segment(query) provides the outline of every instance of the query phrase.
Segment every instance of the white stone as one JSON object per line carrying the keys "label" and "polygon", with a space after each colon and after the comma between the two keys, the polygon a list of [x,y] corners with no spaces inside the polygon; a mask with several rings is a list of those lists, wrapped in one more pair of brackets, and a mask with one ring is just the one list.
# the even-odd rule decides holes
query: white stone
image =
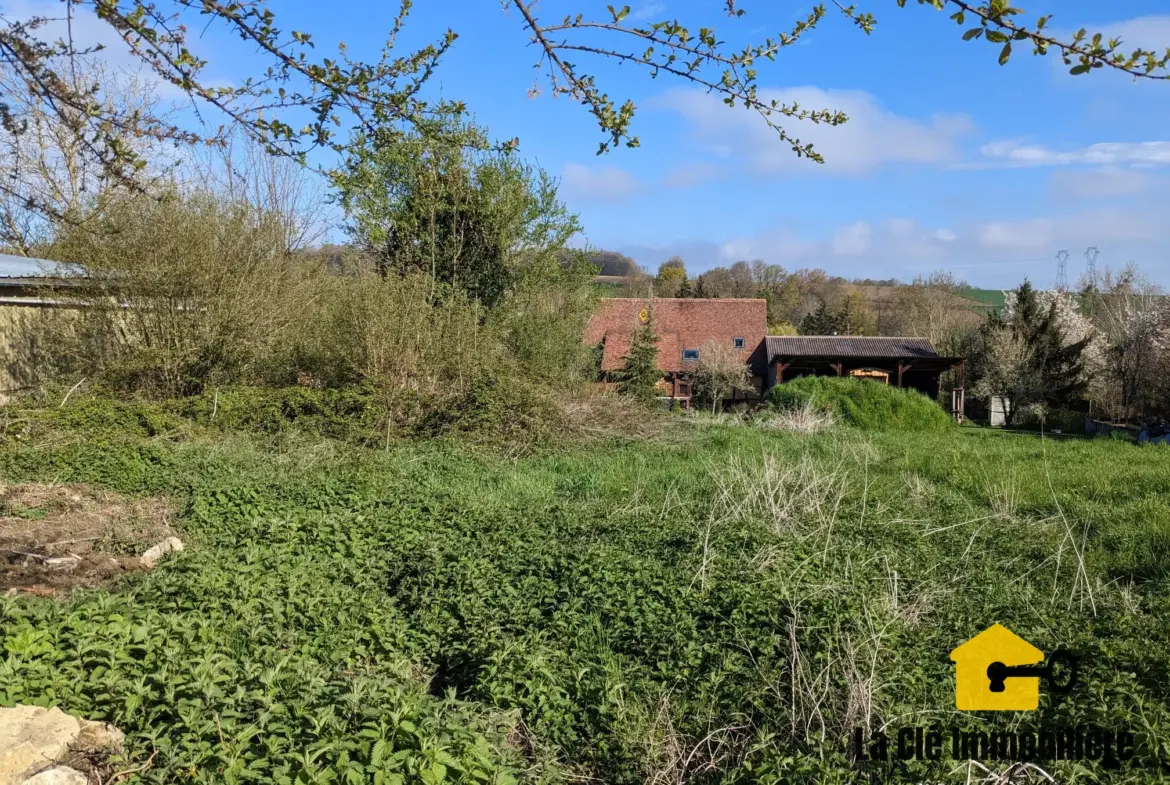
{"label": "white stone", "polygon": [[119,729],[112,725],[104,722],[79,719],[80,729],[79,737],[73,746],[74,749],[89,752],[119,753],[123,751],[124,747],[125,736]]}
{"label": "white stone", "polygon": [[148,569],[152,568],[167,554],[174,552],[181,552],[184,548],[184,544],[179,538],[171,536],[149,549],[140,557],[140,561],[143,566]]}
{"label": "white stone", "polygon": [[19,785],[30,772],[35,772],[59,760],[80,735],[80,723],[57,708],[48,709],[32,706],[17,706],[0,709],[0,785]]}
{"label": "white stone", "polygon": [[86,775],[74,769],[64,766],[57,766],[50,769],[43,771],[24,781],[22,785],[87,785],[88,779]]}

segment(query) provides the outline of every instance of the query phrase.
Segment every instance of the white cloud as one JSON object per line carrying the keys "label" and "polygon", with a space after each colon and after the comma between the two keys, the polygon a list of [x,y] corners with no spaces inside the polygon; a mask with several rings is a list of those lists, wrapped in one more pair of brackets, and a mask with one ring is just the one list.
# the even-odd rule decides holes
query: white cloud
{"label": "white cloud", "polygon": [[[1107,22],[1086,22],[1067,28],[1062,25],[1049,29],[1049,34],[1056,40],[1071,40],[1077,29],[1084,27],[1090,39],[1094,33],[1101,33],[1104,42],[1117,37],[1121,42],[1118,51],[1127,55],[1138,48],[1162,53],[1170,44],[1170,15],[1156,14],[1126,20]],[[1160,90],[1165,86],[1157,80],[1135,79],[1130,75],[1111,68],[1095,69],[1088,74],[1075,77],[1069,74],[1070,68],[1078,62],[1074,59],[1071,65],[1066,65],[1056,50],[1052,49],[1049,54],[1054,76],[1058,83],[1070,84],[1083,88],[1102,88],[1113,90],[1125,85],[1132,89],[1145,87]],[[1057,23],[1071,21],[1061,13],[1057,19]]]}
{"label": "white cloud", "polygon": [[1170,141],[1124,142],[1104,142],[1077,149],[1060,151],[1040,145],[1007,140],[1000,140],[983,145],[979,151],[986,159],[1005,166],[1014,167],[1073,165],[1077,164],[1103,166],[1109,165],[1156,166],[1170,164]]}
{"label": "white cloud", "polygon": [[645,21],[659,16],[665,12],[666,8],[665,3],[659,2],[652,2],[642,7],[632,11],[628,17],[630,21]]}
{"label": "white cloud", "polygon": [[976,234],[978,245],[991,249],[1002,248],[1020,250],[1044,249],[1052,244],[1052,220],[1041,218],[1034,218],[1021,221],[996,221],[987,223],[978,228]]}
{"label": "white cloud", "polygon": [[798,157],[755,112],[729,110],[718,97],[698,91],[674,89],[657,98],[655,105],[681,114],[690,124],[695,135],[713,155],[738,159],[760,173],[821,172],[844,174],[865,173],[886,164],[936,164],[958,159],[957,140],[974,130],[971,120],[965,115],[939,115],[923,120],[898,115],[882,107],[870,93],[853,90],[824,90],[813,87],[760,90],[760,98],[813,110],[827,109],[845,111],[850,121],[837,127],[805,121],[782,122],[784,118],[774,116],[791,135],[813,146],[826,159],[823,167]]}
{"label": "white cloud", "polygon": [[838,255],[858,255],[863,253],[868,249],[872,232],[871,226],[863,220],[855,223],[840,227],[836,231],[832,240],[832,251]]}
{"label": "white cloud", "polygon": [[1145,171],[1108,166],[1094,169],[1080,169],[1058,170],[1053,173],[1049,183],[1049,190],[1052,197],[1058,200],[1071,200],[1125,197],[1144,193],[1153,186],[1155,179]]}
{"label": "white cloud", "polygon": [[721,178],[727,174],[726,169],[708,162],[695,162],[691,163],[674,165],[664,176],[661,183],[667,187],[684,189],[695,187],[705,182]]}
{"label": "white cloud", "polygon": [[1120,38],[1122,42],[1121,51],[1131,51],[1135,48],[1152,49],[1160,52],[1170,45],[1170,15],[1149,15],[1128,20],[1096,26],[1086,25],[1090,32],[1102,32],[1104,39]]}
{"label": "white cloud", "polygon": [[1162,206],[1132,210],[1103,207],[1060,214],[972,221],[950,226],[928,226],[906,217],[876,223],[861,221],[844,224],[819,237],[803,233],[793,226],[767,229],[753,235],[726,238],[720,241],[702,240],[680,241],[662,246],[617,245],[616,249],[650,266],[675,254],[681,255],[692,273],[743,259],[760,259],[789,268],[822,267],[832,274],[859,277],[912,279],[915,274],[941,269],[954,270],[978,286],[1012,286],[1029,274],[1038,284],[1047,285],[1055,274],[1055,255],[1062,247],[1074,253],[1069,276],[1077,274],[1075,261],[1081,249],[1096,245],[1102,252],[1101,263],[1117,267],[1132,260],[1170,284],[1170,270],[1160,263],[1170,251],[1170,210]]}
{"label": "white cloud", "polygon": [[565,164],[562,173],[562,188],[567,198],[585,201],[597,201],[614,203],[623,201],[644,191],[645,184],[628,171],[612,165],[595,169],[579,164],[570,162]]}

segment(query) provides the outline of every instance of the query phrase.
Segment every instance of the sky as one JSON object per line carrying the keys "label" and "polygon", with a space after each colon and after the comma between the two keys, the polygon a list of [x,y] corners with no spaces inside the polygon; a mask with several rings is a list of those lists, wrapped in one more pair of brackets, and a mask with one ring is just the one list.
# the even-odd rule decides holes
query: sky
{"label": "sky", "polygon": [[[551,97],[518,13],[489,0],[418,0],[396,45],[404,50],[435,39],[449,26],[461,35],[428,87],[432,95],[462,100],[497,139],[519,137],[522,153],[561,179],[561,195],[586,228],[580,242],[629,255],[648,268],[679,254],[692,274],[723,263],[760,259],[794,269],[813,266],[847,277],[906,280],[944,268],[975,286],[1009,288],[1025,277],[1044,287],[1055,283],[1058,251],[1067,250],[1069,283],[1082,274],[1089,246],[1099,249],[1098,269],[1134,262],[1152,279],[1170,288],[1170,207],[1164,197],[1170,180],[1170,82],[1137,81],[1115,72],[1072,77],[1058,57],[1035,58],[1022,46],[1005,67],[997,64],[998,48],[982,41],[962,42],[962,28],[930,7],[873,0],[861,6],[877,15],[878,25],[869,37],[832,12],[817,29],[758,69],[761,95],[810,108],[845,111],[850,120],[837,128],[795,121],[784,124],[790,134],[815,145],[825,163],[799,159],[759,117],[677,79],[583,55],[576,59],[619,103],[629,97],[638,106],[633,129],[642,146],[595,155],[603,136],[586,110],[564,97]],[[362,0],[282,0],[272,6],[282,27],[310,31],[322,57],[342,41],[353,56],[377,57],[397,4]],[[1030,18],[1051,12],[1056,30],[1088,29],[1120,36],[1128,46],[1170,47],[1170,11],[1163,0],[1018,0]],[[813,3],[739,0],[744,16],[730,20],[718,0],[633,0],[632,16],[653,21],[674,17],[693,28],[712,25],[722,39],[745,43],[789,28]],[[212,77],[229,82],[241,79],[260,60],[210,29],[200,43]],[[542,0],[536,10],[546,22],[577,12],[604,18],[606,4],[583,0]],[[0,0],[5,12],[18,15],[52,0]]]}

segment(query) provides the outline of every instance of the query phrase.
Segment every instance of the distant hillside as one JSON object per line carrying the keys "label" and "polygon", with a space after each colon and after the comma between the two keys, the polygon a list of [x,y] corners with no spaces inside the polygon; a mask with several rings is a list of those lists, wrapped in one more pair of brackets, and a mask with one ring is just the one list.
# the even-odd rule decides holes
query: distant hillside
{"label": "distant hillside", "polygon": [[1005,304],[1005,292],[1001,290],[966,288],[960,291],[964,297],[977,302],[986,310],[999,310],[1003,308]]}

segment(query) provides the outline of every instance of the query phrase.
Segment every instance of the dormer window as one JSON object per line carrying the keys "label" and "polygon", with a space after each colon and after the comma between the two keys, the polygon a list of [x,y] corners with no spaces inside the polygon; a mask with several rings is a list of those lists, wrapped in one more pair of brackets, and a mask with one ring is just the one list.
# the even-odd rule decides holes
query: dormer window
{"label": "dormer window", "polygon": [[685,361],[695,361],[699,360],[700,353],[698,349],[683,349],[682,354],[682,359]]}
{"label": "dormer window", "polygon": [[745,337],[734,337],[733,340],[733,345],[735,349],[745,349]]}

